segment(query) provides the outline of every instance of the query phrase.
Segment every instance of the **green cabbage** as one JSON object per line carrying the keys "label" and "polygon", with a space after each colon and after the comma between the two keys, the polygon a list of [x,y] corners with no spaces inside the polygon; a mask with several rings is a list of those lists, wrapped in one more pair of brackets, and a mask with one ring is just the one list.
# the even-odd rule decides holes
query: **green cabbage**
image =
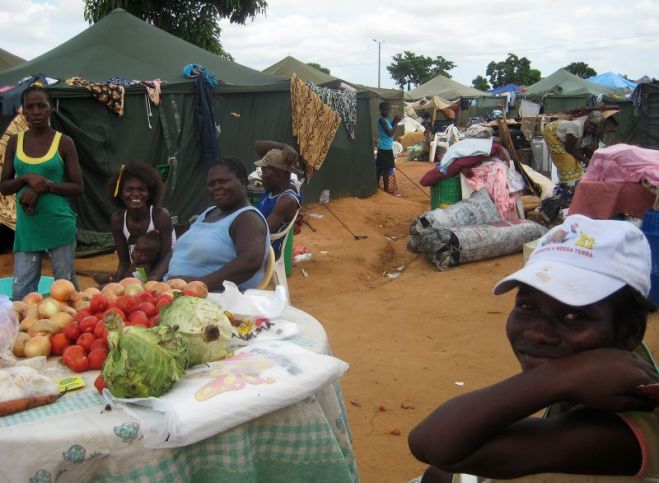
{"label": "green cabbage", "polygon": [[148,329],[141,326],[129,326],[122,329],[122,320],[106,320],[106,325],[109,329],[108,340],[110,351],[102,369],[102,373],[108,388],[115,397],[128,398],[159,396],[168,391],[183,375],[189,364],[189,350],[182,337],[172,327],[158,326]]}
{"label": "green cabbage", "polygon": [[220,306],[205,299],[187,296],[177,296],[171,304],[160,309],[159,325],[168,326],[176,329],[182,335],[190,350],[190,366],[221,359],[231,355],[229,348],[232,332],[231,323]]}

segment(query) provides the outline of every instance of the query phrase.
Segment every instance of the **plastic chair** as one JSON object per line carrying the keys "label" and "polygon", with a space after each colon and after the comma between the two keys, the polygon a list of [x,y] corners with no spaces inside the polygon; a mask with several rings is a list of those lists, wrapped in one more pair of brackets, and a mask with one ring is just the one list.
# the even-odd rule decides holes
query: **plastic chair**
{"label": "plastic chair", "polygon": [[282,242],[280,256],[276,259],[275,264],[273,278],[273,285],[283,285],[286,289],[286,293],[289,303],[290,301],[290,297],[288,289],[284,255],[284,249],[289,238],[292,232],[292,229],[300,210],[297,210],[291,222],[287,225],[285,229],[275,234],[271,234],[271,242],[278,240],[283,238]]}
{"label": "plastic chair", "polygon": [[262,279],[255,289],[264,290],[271,288],[271,285],[275,268],[275,255],[274,251],[271,246],[269,250],[269,255],[265,265],[263,278]]}

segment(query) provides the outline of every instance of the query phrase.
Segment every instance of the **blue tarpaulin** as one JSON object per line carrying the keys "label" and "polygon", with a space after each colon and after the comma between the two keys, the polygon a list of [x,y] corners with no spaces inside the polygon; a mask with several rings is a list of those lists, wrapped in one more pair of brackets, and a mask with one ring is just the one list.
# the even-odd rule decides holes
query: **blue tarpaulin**
{"label": "blue tarpaulin", "polygon": [[513,84],[506,84],[506,85],[491,89],[488,93],[495,94],[500,94],[508,92],[512,92],[517,93],[519,92],[521,86]]}
{"label": "blue tarpaulin", "polygon": [[636,87],[636,83],[633,82],[623,77],[618,74],[611,72],[607,72],[588,78],[588,81],[596,83],[600,85],[614,89],[622,89],[629,90],[633,91]]}

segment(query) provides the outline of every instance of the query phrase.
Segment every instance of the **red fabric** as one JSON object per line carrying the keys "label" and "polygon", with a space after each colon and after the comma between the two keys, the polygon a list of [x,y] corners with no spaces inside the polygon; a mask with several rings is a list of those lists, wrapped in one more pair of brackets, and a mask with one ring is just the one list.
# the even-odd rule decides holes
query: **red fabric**
{"label": "red fabric", "polygon": [[617,214],[623,213],[642,219],[645,211],[652,208],[655,196],[639,183],[623,182],[581,181],[577,185],[569,210],[569,214],[582,214],[595,219],[608,219]]}
{"label": "red fabric", "polygon": [[469,168],[474,167],[491,157],[497,157],[501,159],[505,159],[505,155],[502,147],[499,143],[493,142],[489,156],[480,155],[458,158],[448,166],[446,174],[440,172],[436,166],[427,172],[420,180],[420,184],[425,187],[429,187],[437,183],[443,179],[455,176],[462,173],[469,178],[474,175]]}

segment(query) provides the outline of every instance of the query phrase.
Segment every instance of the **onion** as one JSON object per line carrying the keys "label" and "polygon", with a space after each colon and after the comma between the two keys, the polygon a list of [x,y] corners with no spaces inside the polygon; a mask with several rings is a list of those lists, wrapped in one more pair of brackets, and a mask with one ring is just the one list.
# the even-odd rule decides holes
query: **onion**
{"label": "onion", "polygon": [[38,319],[37,317],[25,317],[21,322],[19,326],[20,331],[27,332],[28,332],[31,327]]}
{"label": "onion", "polygon": [[40,335],[51,335],[58,331],[56,325],[49,319],[40,319],[33,324],[28,331],[28,336],[34,337]]}
{"label": "onion", "polygon": [[60,311],[60,306],[58,301],[52,298],[45,298],[38,306],[38,314],[43,318],[49,318],[55,314]]}
{"label": "onion", "polygon": [[125,287],[124,294],[130,296],[138,295],[139,294],[144,292],[144,289],[141,284],[139,284],[133,283],[135,284],[126,285]]}
{"label": "onion", "polygon": [[50,292],[50,296],[56,300],[63,302],[70,300],[71,294],[76,292],[75,288],[72,282],[66,279],[58,279],[52,284]]}
{"label": "onion", "polygon": [[114,282],[105,285],[101,291],[103,294],[112,293],[116,294],[118,296],[123,295],[124,289],[124,287],[118,283]]}
{"label": "onion", "polygon": [[64,312],[59,312],[51,317],[50,320],[58,330],[56,331],[61,331],[73,320],[73,316],[68,313]]}
{"label": "onion", "polygon": [[39,303],[43,300],[43,296],[40,293],[36,292],[31,292],[24,297],[22,301],[29,304],[30,303],[34,303],[38,304]]}
{"label": "onion", "polygon": [[136,284],[142,285],[141,281],[139,279],[132,277],[129,277],[122,279],[119,283],[125,288],[131,285]]}
{"label": "onion", "polygon": [[188,283],[184,280],[179,278],[173,278],[175,279],[170,279],[166,282],[168,286],[175,290],[183,290],[183,289],[187,284]]}
{"label": "onion", "polygon": [[16,336],[13,346],[12,351],[13,355],[17,357],[25,357],[24,347],[25,343],[30,340],[30,336],[24,332],[19,332]]}
{"label": "onion", "polygon": [[20,301],[14,301],[12,304],[12,310],[13,310],[19,315],[19,319],[21,319],[25,317],[27,312],[28,306],[28,304]]}
{"label": "onion", "polygon": [[82,291],[91,299],[94,295],[102,293],[101,292],[101,290],[95,287],[90,287]]}
{"label": "onion", "polygon": [[32,338],[25,342],[24,347],[24,351],[25,357],[29,358],[39,356],[44,356],[48,357],[51,351],[51,347],[50,338],[47,336],[39,335]]}
{"label": "onion", "polygon": [[150,292],[154,290],[156,290],[157,285],[162,282],[160,282],[155,280],[148,280],[143,286],[145,290],[146,291]]}

